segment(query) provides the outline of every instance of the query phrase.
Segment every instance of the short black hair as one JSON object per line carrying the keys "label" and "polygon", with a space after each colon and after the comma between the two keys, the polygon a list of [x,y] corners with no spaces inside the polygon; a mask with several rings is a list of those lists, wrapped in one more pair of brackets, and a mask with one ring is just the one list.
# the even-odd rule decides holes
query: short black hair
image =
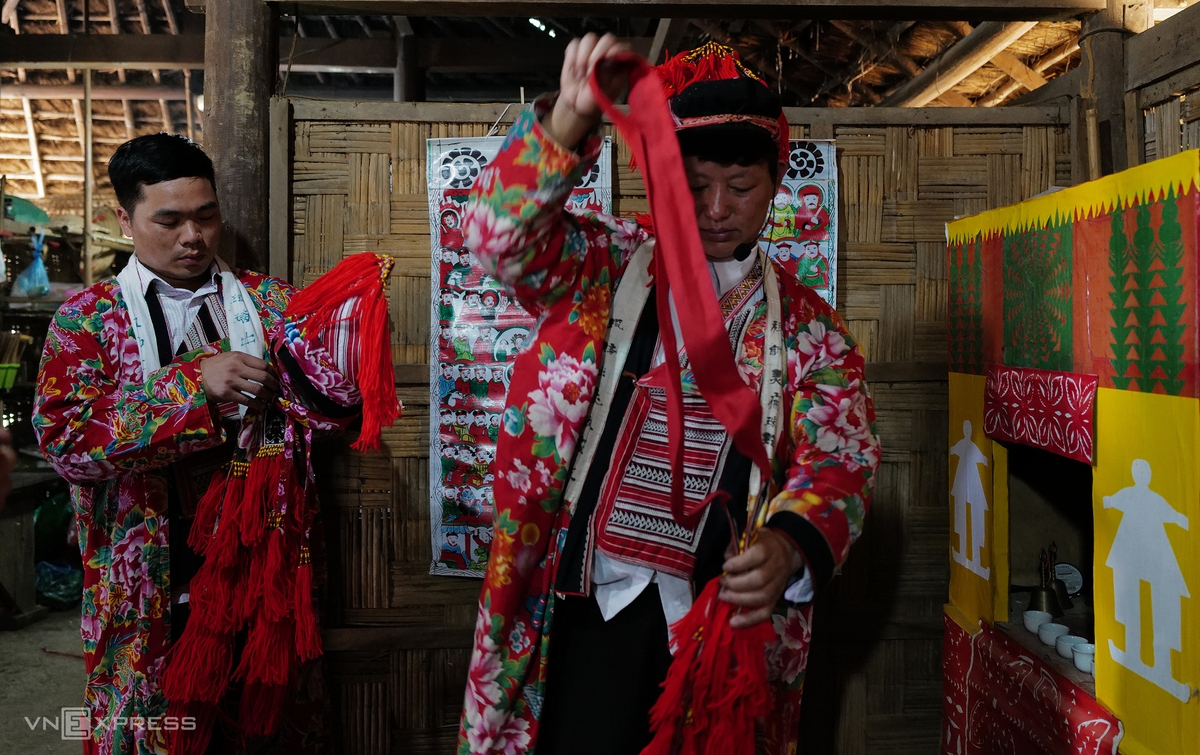
{"label": "short black hair", "polygon": [[184,178],[205,178],[216,189],[214,166],[210,158],[200,147],[186,137],[163,132],[134,138],[120,145],[108,162],[108,173],[119,203],[132,216],[135,207],[144,197],[143,186]]}
{"label": "short black hair", "polygon": [[777,180],[779,168],[779,147],[773,136],[765,128],[745,123],[729,123],[682,130],[677,132],[682,157],[692,157],[726,166],[738,165],[746,167],[761,163],[766,163],[773,183]]}

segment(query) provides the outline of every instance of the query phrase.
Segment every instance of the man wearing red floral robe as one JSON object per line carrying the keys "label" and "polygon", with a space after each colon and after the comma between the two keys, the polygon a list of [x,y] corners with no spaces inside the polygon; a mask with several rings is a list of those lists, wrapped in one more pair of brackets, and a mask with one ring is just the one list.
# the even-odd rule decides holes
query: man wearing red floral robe
{"label": "man wearing red floral robe", "polygon": [[[221,228],[212,162],[197,146],[181,137],[158,134],[134,139],[120,146],[109,163],[122,228],[134,241],[136,253],[120,276],[98,282],[60,306],[47,333],[32,418],[42,451],[58,473],[70,482],[85,570],[81,628],[88,676],[84,696],[91,736],[85,743],[86,753],[167,753],[169,733],[189,721],[169,721],[162,687],[165,657],[182,634],[189,615],[189,584],[202,563],[187,541],[196,506],[212,475],[233,457],[240,419],[247,409],[260,415],[285,385],[321,405],[308,416],[314,430],[342,428],[358,411],[361,396],[339,351],[284,335],[284,311],[293,292],[285,282],[256,273],[232,270],[216,256]],[[299,736],[283,747],[303,750],[320,729],[321,705],[297,706],[288,733]],[[210,752],[236,752],[235,745],[216,737]]]}
{"label": "man wearing red floral robe", "polygon": [[[667,375],[660,333],[690,314],[670,308],[671,324],[659,319],[651,273],[655,240],[638,225],[599,213],[568,210],[567,195],[599,153],[600,111],[586,82],[597,64],[624,52],[614,38],[589,36],[568,46],[558,97],[540,100],[516,120],[501,151],[474,187],[464,222],[466,243],[485,268],[507,286],[540,323],[516,361],[494,468],[495,526],[468,677],[458,752],[636,755],[650,740],[648,714],[671,660],[669,631],[708,580],[720,579],[720,598],[741,608],[735,628],[770,620],[776,633],[767,651],[774,712],[758,728],[763,752],[794,753],[814,593],[831,579],[861,531],[880,457],[872,407],[863,379],[863,358],[835,312],[757,249],[789,135],[777,97],[726,48],[711,43],[659,66],[676,126],[708,267],[697,285],[713,285],[740,376],[760,396],[773,475],[762,481],[708,407],[692,371],[706,369],[702,355],[680,354],[681,374]],[[684,494],[689,505],[713,501],[694,527],[672,519],[664,385],[674,379],[683,386],[685,439]],[[765,524],[745,552],[734,556],[730,543],[746,525],[748,502],[764,486],[769,496]],[[600,69],[601,84],[612,98],[625,84],[613,69]]]}

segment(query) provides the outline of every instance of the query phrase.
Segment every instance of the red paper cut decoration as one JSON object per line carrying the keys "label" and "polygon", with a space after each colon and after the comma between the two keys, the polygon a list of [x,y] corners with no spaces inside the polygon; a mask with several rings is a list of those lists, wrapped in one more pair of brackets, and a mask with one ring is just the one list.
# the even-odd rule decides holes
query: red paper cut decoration
{"label": "red paper cut decoration", "polygon": [[945,615],[943,658],[945,677],[941,755],[1091,755],[1095,753],[1115,753],[1124,732],[1122,723],[1082,689],[1002,632],[985,623],[978,634],[970,635],[950,617]]}
{"label": "red paper cut decoration", "polygon": [[1094,403],[1098,381],[1098,376],[1024,368],[1016,368],[993,364],[988,367],[984,398],[985,432],[988,437],[1044,449],[1063,456],[1090,464],[1093,460]]}

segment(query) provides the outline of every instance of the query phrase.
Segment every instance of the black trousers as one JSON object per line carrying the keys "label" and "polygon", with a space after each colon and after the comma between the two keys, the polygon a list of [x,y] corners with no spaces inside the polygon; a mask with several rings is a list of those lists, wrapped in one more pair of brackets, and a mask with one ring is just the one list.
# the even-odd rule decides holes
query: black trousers
{"label": "black trousers", "polygon": [[555,604],[546,690],[537,743],[536,755],[637,755],[650,742],[649,711],[659,696],[671,660],[667,629],[657,585],[651,583],[636,600],[606,623],[594,597],[566,597]]}

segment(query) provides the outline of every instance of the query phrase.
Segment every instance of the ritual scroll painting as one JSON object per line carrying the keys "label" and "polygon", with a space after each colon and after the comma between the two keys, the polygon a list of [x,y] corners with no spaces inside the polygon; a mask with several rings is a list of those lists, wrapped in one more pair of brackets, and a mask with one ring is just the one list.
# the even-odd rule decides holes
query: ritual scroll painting
{"label": "ritual scroll painting", "polygon": [[[466,246],[462,228],[463,211],[475,180],[498,152],[505,137],[429,139],[427,169],[432,245],[431,337],[430,486],[432,552],[431,574],[482,577],[486,568],[492,534],[493,499],[490,466],[494,456],[515,355],[523,348],[536,321],[505,292],[499,282],[483,272]],[[612,142],[606,138],[598,160],[570,194],[569,209],[612,212]]]}
{"label": "ritual scroll painting", "polygon": [[766,229],[759,242],[762,249],[805,285],[813,289],[831,306],[836,302],[837,221],[838,175],[834,140],[804,140],[790,142],[790,155],[774,200]]}

